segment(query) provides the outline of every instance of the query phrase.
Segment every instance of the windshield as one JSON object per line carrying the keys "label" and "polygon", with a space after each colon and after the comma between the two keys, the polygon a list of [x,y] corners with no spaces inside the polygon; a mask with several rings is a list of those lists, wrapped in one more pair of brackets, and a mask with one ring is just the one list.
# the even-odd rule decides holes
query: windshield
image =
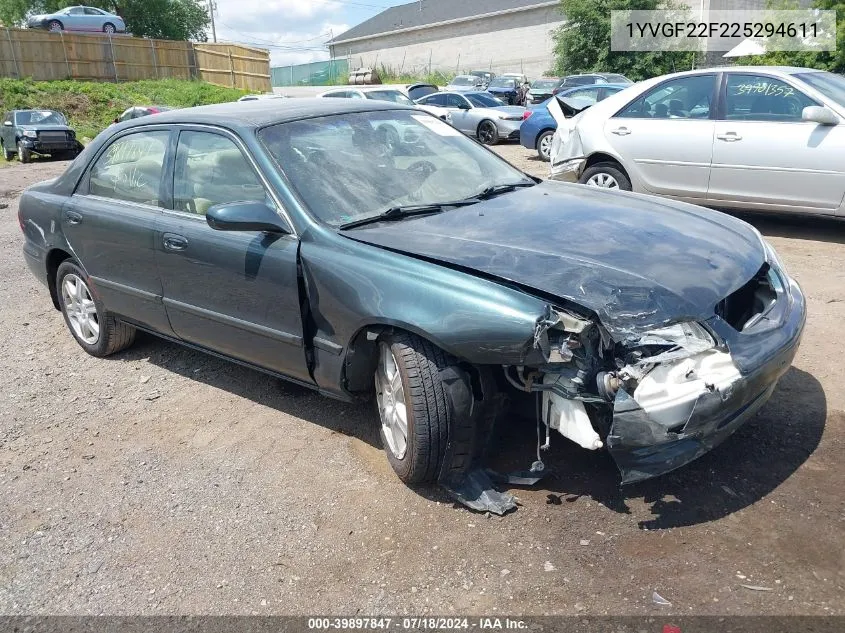
{"label": "windshield", "polygon": [[462,86],[474,86],[479,79],[475,77],[457,76],[451,81],[451,85]]}
{"label": "windshield", "polygon": [[313,215],[334,227],[378,215],[396,206],[442,203],[470,198],[493,186],[533,181],[499,157],[434,116],[418,111],[391,110],[327,116],[283,123],[260,130],[259,137],[265,148],[280,167]]}
{"label": "windshield", "polygon": [[63,115],[54,111],[24,111],[16,113],[16,125],[66,125],[66,121]]}
{"label": "windshield", "polygon": [[490,82],[489,87],[494,88],[514,88],[516,85],[516,80],[512,78],[502,77],[497,77]]}
{"label": "windshield", "polygon": [[483,93],[477,93],[475,94],[465,94],[464,96],[476,107],[498,107],[504,105],[503,101],[491,95]]}
{"label": "windshield", "polygon": [[559,80],[536,80],[532,85],[532,89],[541,90],[546,90],[555,88],[559,82]]}
{"label": "windshield", "polygon": [[840,106],[845,107],[845,78],[841,75],[825,72],[812,72],[793,75],[799,79],[811,86]]}
{"label": "windshield", "polygon": [[395,90],[381,90],[379,91],[367,91],[365,94],[368,99],[385,101],[406,105],[413,105],[413,103],[410,99],[400,92]]}

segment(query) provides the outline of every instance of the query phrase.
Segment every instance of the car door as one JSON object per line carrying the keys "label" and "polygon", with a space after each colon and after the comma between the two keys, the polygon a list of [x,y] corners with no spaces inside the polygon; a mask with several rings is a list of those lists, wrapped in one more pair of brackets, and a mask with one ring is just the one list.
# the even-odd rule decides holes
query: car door
{"label": "car door", "polygon": [[96,292],[108,310],[136,323],[167,334],[171,331],[162,300],[162,289],[155,260],[155,228],[164,207],[166,185],[162,177],[170,140],[170,131],[167,127],[129,131],[115,138],[100,151],[86,171],[77,189],[63,207],[61,222],[63,233],[74,254],[88,274]]}
{"label": "car door", "polygon": [[65,30],[72,31],[84,31],[86,18],[83,7],[79,6],[75,6],[67,9],[66,12],[61,19],[64,25]]}
{"label": "car door", "polygon": [[295,235],[273,235],[259,231],[233,232],[212,229],[206,222],[205,213],[211,205],[241,201],[261,201],[281,209],[236,136],[222,130],[183,128],[179,134],[174,164],[172,209],[165,213],[156,238],[157,260],[163,284],[164,301],[174,332],[185,341],[303,381],[311,382],[305,358],[297,269],[298,240]]}
{"label": "car door", "polygon": [[449,113],[449,122],[455,127],[465,134],[475,134],[477,127],[471,114],[472,109],[472,105],[464,96],[456,94],[446,94],[446,107]]}
{"label": "car door", "polygon": [[604,137],[619,157],[631,177],[635,190],[690,199],[704,199],[707,194],[715,123],[712,117],[717,91],[717,75],[713,73],[683,76],[662,82],[624,107],[604,123]]}
{"label": "car door", "polygon": [[845,194],[845,163],[842,158],[845,145],[845,128],[841,125],[830,126],[801,120],[804,107],[822,104],[809,97],[798,88],[779,78],[757,73],[727,73],[724,83],[724,110],[715,125],[713,159],[708,198],[714,204],[787,211],[832,212],[839,207]]}
{"label": "car door", "polygon": [[84,7],[83,9],[84,15],[82,19],[83,21],[83,28],[87,31],[102,31],[103,25],[105,21],[102,13],[97,9],[89,7]]}

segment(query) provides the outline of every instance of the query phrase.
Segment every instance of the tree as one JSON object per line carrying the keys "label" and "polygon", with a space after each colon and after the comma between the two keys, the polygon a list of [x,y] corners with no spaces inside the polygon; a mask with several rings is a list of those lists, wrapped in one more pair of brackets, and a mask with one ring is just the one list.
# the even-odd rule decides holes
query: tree
{"label": "tree", "polygon": [[[813,8],[825,10],[835,10],[837,30],[836,35],[836,50],[822,52],[800,51],[777,51],[758,56],[754,56],[740,59],[739,63],[754,65],[783,65],[805,67],[839,73],[845,73],[845,0],[816,0],[813,4]],[[768,8],[780,10],[798,9],[802,8],[797,1],[769,1]]]}
{"label": "tree", "polygon": [[[201,0],[87,0],[87,4],[111,11],[123,17],[130,32],[135,36],[180,40],[194,39],[199,40],[206,40],[206,29],[210,21],[206,4]],[[21,23],[27,15],[57,11],[65,7],[79,4],[78,0],[0,0],[0,21],[6,24]]]}
{"label": "tree", "polygon": [[567,22],[554,32],[556,65],[555,72],[560,75],[594,72],[610,72],[622,74],[635,81],[658,75],[693,68],[698,54],[691,52],[663,51],[611,51],[611,10],[655,10],[678,8],[667,0],[561,0],[561,9]]}

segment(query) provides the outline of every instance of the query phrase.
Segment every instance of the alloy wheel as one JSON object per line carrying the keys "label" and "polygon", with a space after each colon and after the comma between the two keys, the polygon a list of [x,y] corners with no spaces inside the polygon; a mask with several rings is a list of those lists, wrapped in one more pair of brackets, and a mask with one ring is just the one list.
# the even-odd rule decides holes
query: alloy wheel
{"label": "alloy wheel", "polygon": [[613,189],[618,189],[619,185],[616,179],[611,175],[607,173],[599,172],[590,177],[585,184],[591,186]]}
{"label": "alloy wheel", "polygon": [[100,335],[100,323],[96,305],[86,284],[79,276],[71,273],[66,275],[63,280],[61,289],[63,302],[69,322],[74,332],[81,340],[90,345],[94,345],[98,342]]}
{"label": "alloy wheel", "polygon": [[379,350],[379,362],[375,378],[375,383],[378,407],[382,428],[382,432],[390,452],[398,459],[403,459],[407,451],[408,431],[408,423],[405,393],[397,361],[390,348],[386,343],[380,343]]}
{"label": "alloy wheel", "polygon": [[540,139],[539,149],[540,153],[544,158],[549,159],[553,137],[552,135],[547,135]]}
{"label": "alloy wheel", "polygon": [[484,144],[491,144],[494,137],[493,124],[488,122],[484,122],[479,130],[479,140]]}

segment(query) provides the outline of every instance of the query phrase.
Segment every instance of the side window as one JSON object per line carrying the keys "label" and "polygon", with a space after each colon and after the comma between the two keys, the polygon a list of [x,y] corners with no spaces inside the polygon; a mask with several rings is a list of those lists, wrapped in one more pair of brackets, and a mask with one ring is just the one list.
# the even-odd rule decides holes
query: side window
{"label": "side window", "polygon": [[362,94],[356,91],[350,91],[345,95],[353,99],[361,99],[365,98]]}
{"label": "side window", "polygon": [[164,161],[169,137],[169,131],[150,131],[135,133],[118,138],[99,157],[91,168],[89,180],[89,194],[130,202],[159,206],[163,206],[159,198]]}
{"label": "side window", "polygon": [[594,88],[591,88],[580,90],[572,94],[571,97],[581,102],[585,103],[594,104],[598,101],[598,97],[600,89],[598,86]]}
{"label": "side window", "polygon": [[779,79],[759,75],[745,74],[729,74],[727,80],[726,107],[725,120],[771,121],[788,122],[802,120],[802,112],[805,107],[819,104],[804,94]]}
{"label": "side window", "polygon": [[249,163],[235,143],[227,137],[217,134],[205,132],[185,131],[180,134],[176,157],[174,180],[174,210],[202,215],[214,204],[245,201],[268,201],[264,187]]}
{"label": "side window", "polygon": [[671,80],[661,84],[620,111],[616,116],[626,118],[692,119],[707,119],[710,115],[715,75],[694,75]]}
{"label": "side window", "polygon": [[73,7],[68,10],[68,15],[84,15],[84,11],[82,7]]}
{"label": "side window", "polygon": [[342,91],[336,91],[338,92],[334,92],[323,95],[325,99],[326,98],[345,98],[349,96],[348,92]]}
{"label": "side window", "polygon": [[98,15],[96,16],[102,15],[99,11],[93,8],[87,7],[84,8],[84,13],[87,15]]}
{"label": "side window", "polygon": [[459,95],[454,94],[446,95],[446,106],[452,108],[457,108],[466,107],[466,100]]}
{"label": "side window", "polygon": [[445,107],[447,102],[446,99],[446,95],[440,94],[436,94],[428,97],[425,103],[428,105],[433,105],[443,107]]}

